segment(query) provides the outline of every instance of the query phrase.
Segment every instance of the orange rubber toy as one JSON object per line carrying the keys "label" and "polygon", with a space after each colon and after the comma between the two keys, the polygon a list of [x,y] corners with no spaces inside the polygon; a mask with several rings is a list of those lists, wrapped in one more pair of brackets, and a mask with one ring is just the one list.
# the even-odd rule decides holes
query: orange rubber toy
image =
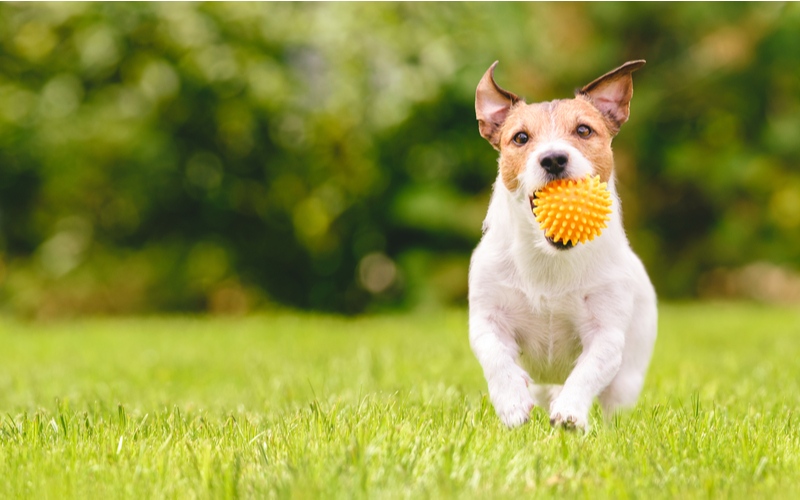
{"label": "orange rubber toy", "polygon": [[558,243],[574,245],[592,240],[602,232],[610,218],[612,199],[606,183],[600,181],[599,176],[588,176],[582,179],[560,179],[550,182],[535,194],[533,201],[534,206],[533,211],[536,220],[547,237]]}

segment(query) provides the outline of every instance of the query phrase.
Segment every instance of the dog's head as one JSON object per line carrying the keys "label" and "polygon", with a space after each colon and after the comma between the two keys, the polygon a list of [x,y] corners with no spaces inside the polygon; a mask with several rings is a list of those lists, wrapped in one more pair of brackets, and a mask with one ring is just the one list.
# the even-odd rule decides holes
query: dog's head
{"label": "dog's head", "polygon": [[633,87],[631,73],[645,64],[644,59],[628,62],[577,90],[574,98],[547,102],[527,104],[515,94],[505,90],[496,84],[493,76],[497,61],[486,71],[477,88],[475,107],[481,135],[500,153],[499,165],[500,177],[504,186],[521,200],[531,200],[535,192],[551,181],[561,178],[584,178],[587,174],[598,175],[606,183],[612,178],[614,164],[611,143],[623,123],[628,120]]}

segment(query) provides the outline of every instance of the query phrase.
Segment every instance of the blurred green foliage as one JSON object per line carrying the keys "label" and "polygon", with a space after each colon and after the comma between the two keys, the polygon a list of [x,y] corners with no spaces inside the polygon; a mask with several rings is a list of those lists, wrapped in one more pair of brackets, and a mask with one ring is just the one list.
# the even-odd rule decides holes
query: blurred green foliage
{"label": "blurred green foliage", "polygon": [[272,304],[351,312],[398,305],[412,307],[465,301],[468,257],[477,240],[496,169],[496,153],[478,135],[473,104],[475,86],[488,65],[499,58],[498,82],[532,101],[569,97],[573,89],[629,59],[646,58],[649,64],[636,74],[631,119],[614,143],[627,231],[663,297],[692,296],[715,270],[766,260],[791,269],[800,262],[800,5],[766,3],[417,4],[261,3],[79,3],[3,4],[0,8],[0,268],[4,309],[25,315],[183,310],[240,311]]}

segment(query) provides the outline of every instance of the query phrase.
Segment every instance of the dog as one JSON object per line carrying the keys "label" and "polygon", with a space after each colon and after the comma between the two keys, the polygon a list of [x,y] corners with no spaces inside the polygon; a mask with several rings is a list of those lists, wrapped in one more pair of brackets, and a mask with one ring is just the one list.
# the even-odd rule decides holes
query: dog
{"label": "dog", "polygon": [[[607,418],[618,409],[634,405],[641,391],[657,334],[657,297],[643,264],[630,247],[623,228],[619,200],[615,187],[612,141],[629,116],[633,87],[631,74],[645,64],[644,60],[629,61],[576,91],[574,98],[530,104],[494,83],[495,63],[487,70],[477,87],[475,105],[480,134],[499,152],[498,173],[483,226],[483,235],[472,255],[469,272],[469,343],[483,370],[491,401],[501,421],[511,429],[527,422],[535,405],[547,410],[552,427],[588,430],[591,406],[597,397]],[[535,193],[553,180],[583,178],[589,174],[599,176],[611,192],[612,212],[606,229],[592,241],[573,245],[551,240],[539,226],[532,212]]]}

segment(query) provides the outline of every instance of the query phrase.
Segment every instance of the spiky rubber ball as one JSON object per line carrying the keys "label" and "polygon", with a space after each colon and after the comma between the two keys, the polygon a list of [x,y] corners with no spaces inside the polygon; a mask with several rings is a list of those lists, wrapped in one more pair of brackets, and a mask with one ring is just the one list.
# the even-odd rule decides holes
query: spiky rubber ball
{"label": "spiky rubber ball", "polygon": [[612,200],[607,184],[600,181],[600,177],[588,175],[582,179],[559,179],[551,182],[535,193],[533,200],[533,212],[537,221],[547,237],[556,243],[575,245],[589,241],[600,235],[610,219]]}

